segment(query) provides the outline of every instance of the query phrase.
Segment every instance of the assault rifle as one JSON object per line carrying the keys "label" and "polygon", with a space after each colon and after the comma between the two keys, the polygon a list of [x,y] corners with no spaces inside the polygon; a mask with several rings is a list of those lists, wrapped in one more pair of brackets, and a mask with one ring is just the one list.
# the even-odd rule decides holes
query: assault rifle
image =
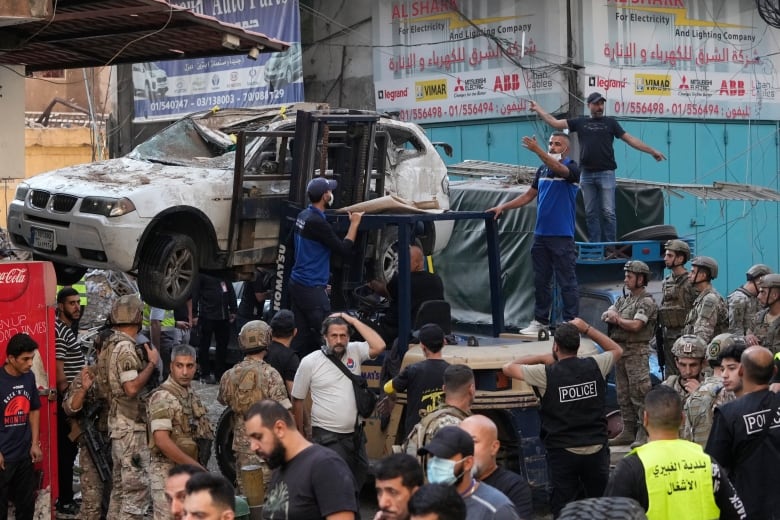
{"label": "assault rifle", "polygon": [[89,405],[85,407],[81,420],[82,435],[84,436],[85,445],[93,462],[97,468],[101,481],[109,484],[112,480],[112,461],[110,457],[111,450],[102,433],[97,428],[96,421],[104,403],[94,400]]}

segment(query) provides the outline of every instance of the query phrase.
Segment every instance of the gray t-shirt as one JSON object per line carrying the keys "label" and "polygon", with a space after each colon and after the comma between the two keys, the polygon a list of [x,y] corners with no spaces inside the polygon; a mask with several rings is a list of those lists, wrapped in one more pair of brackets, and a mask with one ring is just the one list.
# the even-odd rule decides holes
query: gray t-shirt
{"label": "gray t-shirt", "polygon": [[519,520],[519,516],[512,502],[502,493],[496,489],[484,483],[480,483],[475,491],[470,495],[464,498],[466,506],[467,512],[466,516],[467,520]]}

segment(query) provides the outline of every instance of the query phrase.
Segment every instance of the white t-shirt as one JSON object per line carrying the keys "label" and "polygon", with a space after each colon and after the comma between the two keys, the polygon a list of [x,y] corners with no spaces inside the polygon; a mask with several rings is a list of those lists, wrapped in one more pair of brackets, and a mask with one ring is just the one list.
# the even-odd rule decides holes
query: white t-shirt
{"label": "white t-shirt", "polygon": [[[311,421],[313,426],[337,433],[350,433],[354,431],[357,415],[357,410],[352,383],[347,377],[320,349],[309,354],[302,359],[295,376],[291,394],[294,399],[304,400],[310,390],[312,399]],[[361,375],[361,362],[370,359],[368,342],[349,342],[342,360],[345,366],[355,375]]]}

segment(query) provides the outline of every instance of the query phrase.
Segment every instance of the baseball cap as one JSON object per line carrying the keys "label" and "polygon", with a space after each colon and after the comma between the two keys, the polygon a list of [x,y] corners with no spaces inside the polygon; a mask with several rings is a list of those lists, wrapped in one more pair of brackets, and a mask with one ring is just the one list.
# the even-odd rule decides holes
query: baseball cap
{"label": "baseball cap", "polygon": [[316,198],[320,198],[325,192],[334,190],[337,186],[337,181],[323,177],[316,177],[310,181],[307,186],[307,193]]}
{"label": "baseball cap", "polygon": [[588,104],[600,102],[598,101],[606,101],[606,99],[601,93],[597,92],[593,92],[588,96],[587,101]]}
{"label": "baseball cap", "polygon": [[457,426],[445,426],[438,431],[428,444],[422,447],[418,451],[418,455],[424,455],[429,454],[436,457],[448,459],[458,454],[466,457],[474,454],[474,442],[471,436],[465,431]]}
{"label": "baseball cap", "polygon": [[438,344],[442,344],[444,341],[444,331],[439,325],[432,323],[426,323],[419,330],[418,336],[419,340],[423,345]]}

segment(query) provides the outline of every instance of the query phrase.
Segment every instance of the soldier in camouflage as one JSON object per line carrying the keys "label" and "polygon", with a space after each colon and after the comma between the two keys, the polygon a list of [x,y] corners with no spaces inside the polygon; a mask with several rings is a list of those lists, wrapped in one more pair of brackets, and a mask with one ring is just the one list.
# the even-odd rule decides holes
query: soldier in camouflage
{"label": "soldier in camouflage", "polygon": [[170,375],[161,385],[150,394],[147,407],[147,411],[150,436],[151,460],[150,473],[154,520],[168,520],[170,512],[165,495],[165,480],[170,470],[177,464],[188,464],[206,467],[210,456],[210,445],[214,435],[204,406],[190,385],[196,371],[196,350],[188,345],[177,345],[171,350]]}
{"label": "soldier in camouflage", "polygon": [[764,308],[757,313],[750,327],[746,340],[749,346],[756,345],[764,346],[775,354],[780,352],[780,319],[780,274],[769,274],[764,276],[759,285],[759,292],[758,299]]}
{"label": "soldier in camouflage", "polygon": [[740,287],[735,290],[729,295],[727,300],[728,308],[729,332],[739,335],[745,335],[748,331],[753,320],[760,307],[757,297],[759,290],[759,284],[764,275],[771,274],[771,268],[763,264],[756,264],[749,269],[746,273],[746,282]]}
{"label": "soldier in camouflage", "polygon": [[675,342],[672,351],[679,374],[671,375],[662,383],[672,388],[678,393],[684,406],[689,396],[698,389],[703,379],[704,360],[708,346],[698,337],[691,335],[683,335]]}
{"label": "soldier in camouflage", "polygon": [[687,315],[683,332],[685,334],[698,336],[708,345],[716,335],[728,331],[728,309],[725,301],[712,285],[712,280],[716,279],[718,274],[718,264],[713,258],[705,256],[697,256],[691,261],[692,267],[689,277],[692,285],[698,294],[691,310]]}
{"label": "soldier in camouflage", "polygon": [[684,267],[690,256],[690,248],[686,242],[677,239],[668,241],[665,245],[664,263],[666,268],[670,270],[670,274],[664,278],[662,288],[662,300],[658,310],[658,326],[660,327],[664,345],[657,345],[658,350],[663,349],[665,363],[664,372],[666,376],[677,373],[671,350],[677,338],[681,336],[686,316],[692,307],[696,294],[688,277],[688,273]]}
{"label": "soldier in camouflage", "polygon": [[713,371],[713,375],[706,378],[697,389],[689,395],[683,407],[683,414],[684,418],[682,438],[698,444],[705,447],[712,426],[713,414],[715,407],[735,399],[735,394],[724,387],[722,373],[721,360],[726,357],[739,359],[746,346],[743,337],[728,333],[724,333],[715,337],[707,348],[706,355],[707,362]]}
{"label": "soldier in camouflage", "polygon": [[616,375],[617,395],[624,426],[623,431],[615,438],[610,440],[610,445],[643,444],[646,440],[646,432],[642,424],[642,418],[645,396],[651,388],[649,368],[649,343],[654,334],[657,317],[657,304],[646,289],[650,275],[650,268],[642,261],[628,261],[624,267],[624,283],[627,294],[619,298],[602,316],[602,320],[610,325],[609,336],[623,348],[623,354],[616,364]]}
{"label": "soldier in camouflage", "polygon": [[245,324],[240,330],[239,341],[245,356],[244,360],[225,372],[220,381],[218,401],[231,409],[234,415],[234,431],[232,448],[235,454],[238,489],[246,495],[246,491],[242,476],[241,468],[248,466],[260,466],[263,473],[263,480],[266,490],[270,482],[271,473],[268,466],[250,447],[249,439],[246,434],[244,416],[251,405],[264,399],[271,399],[278,402],[288,410],[292,408],[284,381],[278,371],[264,361],[271,338],[271,328],[262,320],[254,320]]}
{"label": "soldier in camouflage", "polygon": [[136,350],[136,336],[141,328],[143,304],[137,295],[121,296],[112,306],[110,319],[114,333],[106,340],[106,344],[98,356],[96,368],[98,391],[107,396],[109,404],[108,426],[112,443],[113,477],[111,499],[111,508],[118,511],[118,520],[142,520],[149,504],[150,494],[148,473],[149,455],[147,440],[146,414],[143,403],[147,384],[154,374],[159,357],[157,351],[145,343],[146,361],[142,360]]}

